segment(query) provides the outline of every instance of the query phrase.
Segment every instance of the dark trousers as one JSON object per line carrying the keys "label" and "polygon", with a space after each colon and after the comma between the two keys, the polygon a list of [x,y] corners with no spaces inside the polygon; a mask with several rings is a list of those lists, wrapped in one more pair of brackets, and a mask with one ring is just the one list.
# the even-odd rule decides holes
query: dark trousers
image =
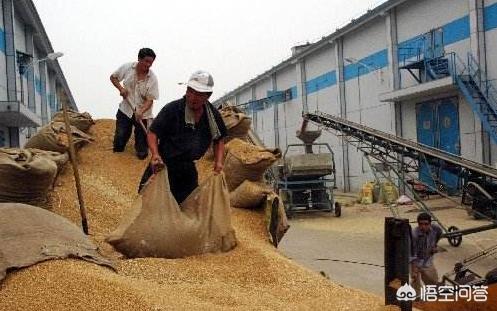
{"label": "dark trousers", "polygon": [[[128,141],[131,135],[132,130],[134,125],[135,146],[135,150],[138,157],[142,159],[146,157],[148,154],[147,134],[146,133],[141,126],[135,119],[135,117],[129,118],[122,112],[119,109],[116,115],[116,126],[113,145],[113,152],[122,152],[125,148]],[[143,120],[144,125],[147,126],[147,120]]]}
{"label": "dark trousers", "polygon": [[[171,162],[167,163],[168,177],[169,177],[170,189],[177,202],[180,203],[184,201],[188,196],[198,185],[198,174],[194,162],[185,162],[182,161],[178,162]],[[150,164],[146,169],[142,176],[139,186],[138,191],[140,192],[144,185],[153,174],[152,168]]]}

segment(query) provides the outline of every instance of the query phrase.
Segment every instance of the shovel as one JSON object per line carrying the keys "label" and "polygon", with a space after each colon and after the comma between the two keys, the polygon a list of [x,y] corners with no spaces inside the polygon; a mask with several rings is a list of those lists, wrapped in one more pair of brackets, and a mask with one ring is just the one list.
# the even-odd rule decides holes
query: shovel
{"label": "shovel", "polygon": [[[138,119],[140,120],[137,120],[140,125],[146,134],[148,131],[143,122],[142,119]],[[130,102],[129,102],[127,98],[124,99],[124,100],[129,106],[133,111],[134,114],[136,111],[135,107],[134,109],[133,107]]]}

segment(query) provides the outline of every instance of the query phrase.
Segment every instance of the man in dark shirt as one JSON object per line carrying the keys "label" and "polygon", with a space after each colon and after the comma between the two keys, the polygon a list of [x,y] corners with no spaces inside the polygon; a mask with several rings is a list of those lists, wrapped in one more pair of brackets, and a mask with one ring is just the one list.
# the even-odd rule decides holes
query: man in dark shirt
{"label": "man in dark shirt", "polygon": [[213,171],[218,174],[223,170],[224,156],[224,143],[223,139],[227,134],[227,130],[220,114],[207,100],[212,93],[213,81],[212,76],[204,71],[195,71],[189,79],[185,96],[164,106],[151,125],[147,138],[148,145],[152,155],[151,162],[144,173],[139,186],[140,190],[159,165],[167,164],[171,192],[179,204],[198,186],[198,176],[194,161],[200,159],[206,152],[213,141],[215,161]]}
{"label": "man in dark shirt", "polygon": [[422,280],[425,285],[438,285],[438,273],[433,261],[434,257],[434,254],[438,252],[437,246],[443,232],[441,228],[436,224],[432,224],[432,220],[430,214],[423,212],[417,216],[418,227],[414,228],[411,235],[412,239],[412,252],[410,260],[411,268],[412,286],[419,295]]}

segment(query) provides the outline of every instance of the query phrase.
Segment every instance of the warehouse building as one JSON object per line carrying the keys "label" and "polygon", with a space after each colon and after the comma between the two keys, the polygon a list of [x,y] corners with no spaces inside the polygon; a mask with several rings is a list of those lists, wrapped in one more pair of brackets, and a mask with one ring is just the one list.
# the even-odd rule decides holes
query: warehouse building
{"label": "warehouse building", "polygon": [[[230,103],[244,108],[253,119],[254,129],[268,147],[278,147],[284,150],[289,143],[300,143],[295,134],[302,122],[302,111],[320,111],[450,152],[471,160],[495,166],[497,159],[497,93],[494,86],[497,80],[497,0],[391,0],[385,2],[315,43],[292,48],[292,56],[218,99],[215,104]],[[334,151],[337,170],[337,186],[346,191],[358,191],[364,182],[373,179],[369,165],[360,152],[332,133],[324,132],[318,141],[329,143]],[[460,188],[457,176],[441,169],[438,177],[447,187]],[[426,167],[420,167],[420,175]]]}
{"label": "warehouse building", "polygon": [[48,123],[54,112],[60,109],[63,102],[67,103],[67,107],[78,110],[57,59],[61,54],[54,51],[33,2],[29,0],[1,0],[0,5],[0,60],[0,147],[18,147],[23,146],[27,139],[40,127]]}

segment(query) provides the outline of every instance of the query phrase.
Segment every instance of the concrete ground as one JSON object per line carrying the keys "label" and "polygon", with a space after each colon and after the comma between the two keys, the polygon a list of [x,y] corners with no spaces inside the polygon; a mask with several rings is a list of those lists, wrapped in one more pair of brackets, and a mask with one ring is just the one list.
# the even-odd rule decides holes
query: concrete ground
{"label": "concrete ground", "polygon": [[[280,251],[288,257],[305,266],[328,277],[335,282],[351,287],[357,288],[380,295],[384,293],[384,270],[383,266],[384,246],[384,218],[393,216],[389,208],[377,203],[369,205],[353,204],[344,207],[340,219],[328,213],[318,213],[298,215],[290,219],[291,227],[285,236],[279,247]],[[464,236],[462,244],[458,247],[452,247],[445,238],[439,242],[442,252],[435,255],[435,263],[438,269],[440,277],[453,269],[455,263],[463,259],[497,243],[497,229],[487,231]],[[452,201],[439,197],[426,201],[442,224],[447,227],[454,225],[462,229],[475,227],[488,224],[488,221],[472,219],[465,210]],[[493,268],[497,267],[497,258],[493,257],[474,264],[471,268],[481,275]],[[398,206],[399,216],[415,221],[418,211],[415,205]],[[349,196],[340,200],[353,201]]]}

